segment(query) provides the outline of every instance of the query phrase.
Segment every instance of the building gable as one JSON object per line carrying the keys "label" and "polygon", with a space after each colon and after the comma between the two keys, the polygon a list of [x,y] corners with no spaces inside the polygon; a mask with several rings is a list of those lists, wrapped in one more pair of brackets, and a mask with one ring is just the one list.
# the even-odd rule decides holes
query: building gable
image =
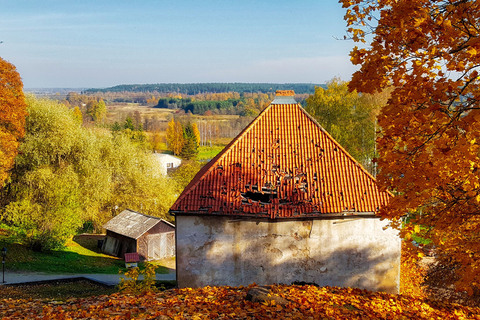
{"label": "building gable", "polygon": [[169,211],[174,214],[199,214],[249,216],[274,218],[310,217],[315,216],[372,214],[388,203],[390,194],[379,190],[373,177],[352,157],[293,99],[293,92],[278,92],[275,100],[220,153],[201,170],[186,188]]}

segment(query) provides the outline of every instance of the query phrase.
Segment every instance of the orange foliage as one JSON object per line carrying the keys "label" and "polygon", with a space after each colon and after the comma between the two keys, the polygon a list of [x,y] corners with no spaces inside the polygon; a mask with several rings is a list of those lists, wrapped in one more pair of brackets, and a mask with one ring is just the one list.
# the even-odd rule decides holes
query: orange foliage
{"label": "orange foliage", "polygon": [[403,241],[402,245],[401,266],[400,293],[408,295],[419,298],[424,298],[427,296],[424,290],[423,283],[426,273],[426,268],[420,265],[420,258],[418,254],[419,251],[409,242]]}
{"label": "orange foliage", "polygon": [[480,118],[480,1],[444,0],[419,0],[405,1],[383,0],[341,0],[347,11],[345,17],[353,41],[366,43],[365,34],[374,33],[369,47],[353,49],[350,60],[362,68],[351,77],[350,88],[362,92],[381,91],[390,86],[394,88],[387,104],[382,110],[378,118],[381,134],[378,144],[380,174],[376,177],[381,187],[398,193],[381,215],[392,220],[394,226],[401,228],[401,218],[407,214],[410,222],[400,233],[407,240],[416,227],[422,226],[423,236],[432,240],[438,251],[449,258],[457,268],[458,279],[455,284],[457,290],[466,290],[471,293],[480,289],[480,216],[480,132],[478,125]]}
{"label": "orange foliage", "polygon": [[245,300],[247,288],[237,287],[207,287],[195,289],[190,288],[169,290],[159,293],[147,293],[140,295],[117,294],[83,299],[71,299],[67,301],[15,300],[11,299],[0,301],[0,317],[5,320],[12,319],[174,319],[480,319],[480,308],[475,308],[420,299],[404,295],[394,295],[350,288],[276,285],[272,287],[272,292],[277,295],[283,297],[290,302],[284,306],[278,305],[273,302],[255,303]]}
{"label": "orange foliage", "polygon": [[0,189],[8,176],[8,172],[12,167],[17,154],[18,140],[24,136],[24,131],[26,112],[26,104],[24,100],[23,85],[20,76],[12,64],[0,58]]}

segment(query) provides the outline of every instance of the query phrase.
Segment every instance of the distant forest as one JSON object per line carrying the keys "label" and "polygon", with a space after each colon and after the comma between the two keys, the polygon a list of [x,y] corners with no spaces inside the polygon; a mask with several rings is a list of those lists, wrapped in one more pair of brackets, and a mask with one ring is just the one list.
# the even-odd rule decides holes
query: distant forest
{"label": "distant forest", "polygon": [[171,83],[166,83],[164,84],[142,84],[120,85],[108,88],[101,89],[95,88],[84,90],[84,94],[115,92],[147,92],[170,93],[193,95],[205,93],[220,93],[227,92],[250,93],[265,93],[274,92],[277,90],[294,90],[296,94],[314,94],[316,86],[327,87],[323,84],[291,83],[284,84],[272,83],[191,83],[187,84]]}

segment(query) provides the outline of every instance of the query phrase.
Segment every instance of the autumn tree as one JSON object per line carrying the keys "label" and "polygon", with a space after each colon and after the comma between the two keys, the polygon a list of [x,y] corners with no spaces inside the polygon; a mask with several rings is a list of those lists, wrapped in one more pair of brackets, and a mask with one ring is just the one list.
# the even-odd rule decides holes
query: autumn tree
{"label": "autumn tree", "polygon": [[162,148],[163,138],[162,134],[158,131],[155,131],[150,135],[148,140],[150,149],[157,151],[160,151]]}
{"label": "autumn tree", "polygon": [[143,130],[142,120],[140,112],[137,110],[135,111],[134,112],[132,118],[135,128],[139,130],[142,128]]}
{"label": "autumn tree", "polygon": [[26,105],[24,100],[23,85],[19,74],[16,70],[15,66],[8,62],[0,58],[0,190],[8,176],[8,171],[12,168],[17,152],[19,139],[23,137],[24,133],[26,110]]}
{"label": "autumn tree", "polygon": [[409,222],[400,232],[407,240],[410,234],[416,231],[432,240],[438,247],[442,257],[454,267],[457,290],[479,291],[480,277],[480,170],[480,131],[478,127],[480,115],[480,1],[450,0],[397,1],[341,0],[347,11],[345,16],[351,38],[362,44],[351,51],[351,61],[360,67],[350,81],[350,89],[368,93],[381,91],[392,85],[394,89],[387,105],[382,110],[377,120],[382,129],[378,143],[380,175],[378,180],[382,187],[397,192],[388,207],[383,209],[381,213],[384,217],[392,219],[393,226],[401,227],[402,218],[406,216]]}
{"label": "autumn tree", "polygon": [[72,107],[78,106],[79,107],[87,106],[86,105],[89,100],[89,98],[88,96],[79,94],[75,92],[69,92],[66,97],[66,100],[64,101],[68,102],[68,105]]}
{"label": "autumn tree", "polygon": [[74,117],[78,123],[82,124],[83,122],[83,115],[79,107],[78,106],[74,107],[73,112],[72,110]]}
{"label": "autumn tree", "polygon": [[192,123],[191,125],[192,129],[192,135],[195,137],[196,141],[196,146],[198,147],[200,145],[201,137],[200,132],[196,123]]}
{"label": "autumn tree", "polygon": [[98,102],[97,100],[92,100],[88,101],[87,106],[87,114],[91,116],[93,120],[97,123],[103,122],[106,116],[107,111],[105,103],[101,98]]}
{"label": "autumn tree", "polygon": [[167,125],[166,136],[167,147],[171,150],[174,142],[175,130],[175,121],[173,117],[168,123]]}
{"label": "autumn tree", "polygon": [[180,155],[182,151],[183,147],[185,143],[184,134],[184,130],[182,124],[178,121],[176,121],[172,118],[170,122],[168,123],[167,132],[167,142],[169,150],[171,150],[174,154],[175,155]]}

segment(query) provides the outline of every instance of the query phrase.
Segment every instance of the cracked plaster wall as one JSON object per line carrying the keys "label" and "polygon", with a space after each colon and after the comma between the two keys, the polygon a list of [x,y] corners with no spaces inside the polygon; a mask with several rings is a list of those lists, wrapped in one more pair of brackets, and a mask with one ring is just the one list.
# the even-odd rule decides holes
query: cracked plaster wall
{"label": "cracked plaster wall", "polygon": [[236,286],[250,284],[254,282],[260,285],[278,283],[289,284],[296,281],[301,281],[326,286],[356,287],[364,289],[394,293],[399,293],[401,241],[396,231],[384,228],[388,222],[375,218],[320,220],[321,219],[272,221],[267,219],[234,220],[228,217],[196,216],[176,216],[177,246],[177,279],[179,287],[193,287],[225,285]]}

